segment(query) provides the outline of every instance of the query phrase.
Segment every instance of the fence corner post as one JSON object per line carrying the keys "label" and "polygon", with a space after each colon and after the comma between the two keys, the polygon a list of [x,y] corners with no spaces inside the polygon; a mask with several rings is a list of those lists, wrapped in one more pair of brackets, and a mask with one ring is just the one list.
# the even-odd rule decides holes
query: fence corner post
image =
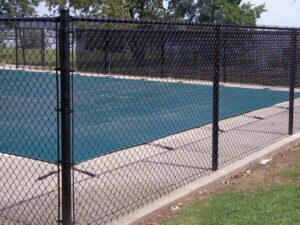
{"label": "fence corner post", "polygon": [[214,34],[215,38],[214,59],[214,65],[213,86],[213,109],[212,134],[212,171],[216,171],[218,170],[219,158],[219,91],[220,69],[221,58],[220,53],[221,55],[220,49],[221,45],[220,40],[221,32],[220,25],[215,25]]}
{"label": "fence corner post", "polygon": [[293,135],[294,114],[294,98],[295,80],[296,74],[297,60],[296,62],[297,54],[297,31],[294,29],[291,34],[291,44],[290,49],[291,53],[290,68],[290,72],[289,91],[289,118],[288,133],[289,135]]}
{"label": "fence corner post", "polygon": [[60,10],[59,23],[60,21],[59,34],[59,56],[60,70],[61,74],[60,81],[61,89],[60,87],[61,110],[60,108],[61,114],[61,164],[62,200],[61,204],[62,214],[62,225],[71,225],[72,223],[72,180],[72,157],[71,134],[71,104],[70,67],[70,18],[69,9],[66,7],[61,7]]}

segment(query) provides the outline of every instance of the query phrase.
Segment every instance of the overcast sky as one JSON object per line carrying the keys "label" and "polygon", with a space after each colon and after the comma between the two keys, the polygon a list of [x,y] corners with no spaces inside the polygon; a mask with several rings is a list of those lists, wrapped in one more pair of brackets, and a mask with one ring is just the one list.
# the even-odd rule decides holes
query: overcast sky
{"label": "overcast sky", "polygon": [[[258,21],[257,24],[262,25],[268,25],[289,26],[293,26],[300,27],[300,0],[244,0],[244,2],[250,2],[257,5],[259,4],[266,3],[267,13],[266,11]],[[38,8],[39,14],[41,15],[48,14],[48,12],[44,4],[41,4]]]}

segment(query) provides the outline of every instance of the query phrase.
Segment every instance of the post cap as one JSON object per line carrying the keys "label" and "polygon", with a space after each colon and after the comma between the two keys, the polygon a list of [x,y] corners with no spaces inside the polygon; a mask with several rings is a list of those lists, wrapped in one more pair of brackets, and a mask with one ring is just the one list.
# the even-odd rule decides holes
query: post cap
{"label": "post cap", "polygon": [[59,7],[59,11],[69,11],[69,8],[65,5],[63,5]]}

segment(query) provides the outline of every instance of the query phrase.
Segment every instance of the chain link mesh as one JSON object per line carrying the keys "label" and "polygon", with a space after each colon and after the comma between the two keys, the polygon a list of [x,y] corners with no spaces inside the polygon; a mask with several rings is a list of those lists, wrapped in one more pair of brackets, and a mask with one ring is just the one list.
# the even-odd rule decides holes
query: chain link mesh
{"label": "chain link mesh", "polygon": [[[290,30],[256,29],[256,28],[245,30],[224,28],[222,32],[223,39],[222,74],[220,93],[220,116],[225,113],[228,107],[232,110],[245,109],[244,113],[240,115],[226,120],[220,121],[219,125],[221,130],[219,144],[219,153],[225,157],[220,163],[223,166],[252,153],[259,150],[284,137],[288,134],[289,116],[289,93],[291,76],[296,65],[294,50],[298,46],[294,46],[292,38],[296,31]],[[230,98],[222,102],[222,97],[227,95],[229,94]],[[256,105],[255,109],[249,110],[248,105]],[[299,80],[296,79],[295,87],[299,87]],[[295,94],[296,99],[300,96],[297,90]],[[234,92],[229,93],[229,88],[233,88]],[[295,114],[295,122],[297,118]]]}
{"label": "chain link mesh", "polygon": [[1,220],[23,224],[54,224],[61,221],[62,190],[61,173],[61,154],[64,150],[61,146],[62,113],[71,113],[72,152],[70,161],[72,168],[72,217],[75,224],[105,224],[189,183],[209,174],[218,167],[222,168],[283,138],[293,131],[299,131],[300,108],[299,57],[299,30],[290,28],[238,26],[211,24],[197,24],[74,17],[69,23],[70,35],[70,57],[71,85],[70,112],[62,112],[61,94],[63,89],[60,82],[63,73],[68,74],[68,68],[60,68],[59,55],[63,53],[57,49],[65,42],[59,43],[60,22],[57,18],[5,19],[0,20],[0,88],[1,94],[0,125],[1,192],[2,199],[0,214]]}
{"label": "chain link mesh", "polygon": [[27,21],[12,19],[0,20],[0,141],[1,184],[0,194],[1,198],[0,207],[0,224],[55,224],[58,219],[59,207],[58,168],[57,164],[58,156],[58,119],[56,110],[57,106],[57,76],[55,71],[56,55],[56,25],[49,20],[39,21],[34,19]]}

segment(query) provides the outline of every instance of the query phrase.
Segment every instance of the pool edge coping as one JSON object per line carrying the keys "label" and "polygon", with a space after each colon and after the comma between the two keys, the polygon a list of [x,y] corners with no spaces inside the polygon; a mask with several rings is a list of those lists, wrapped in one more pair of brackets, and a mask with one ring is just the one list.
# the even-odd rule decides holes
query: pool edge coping
{"label": "pool edge coping", "polygon": [[145,218],[151,214],[165,207],[170,206],[174,203],[179,201],[189,195],[195,193],[212,185],[222,180],[250,167],[252,164],[269,157],[279,152],[289,148],[299,143],[300,141],[300,132],[298,132],[293,135],[287,137],[265,148],[238,161],[215,172],[209,175],[199,179],[178,189],[150,203],[145,205],[138,209],[124,216],[122,216],[118,219],[108,224],[109,225],[133,225],[134,223],[141,222]]}

